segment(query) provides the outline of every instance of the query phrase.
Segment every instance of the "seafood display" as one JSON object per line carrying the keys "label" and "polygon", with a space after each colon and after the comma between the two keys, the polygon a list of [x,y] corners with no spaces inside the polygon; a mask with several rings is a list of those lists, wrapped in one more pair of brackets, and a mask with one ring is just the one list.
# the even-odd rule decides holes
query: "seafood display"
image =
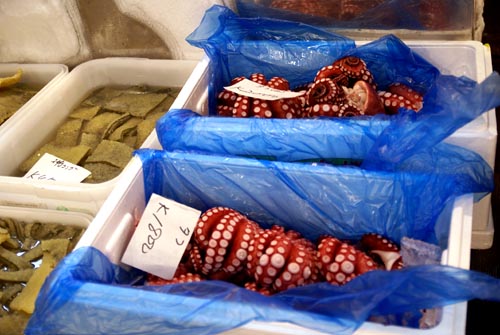
{"label": "seafood display", "polygon": [[40,90],[42,85],[30,85],[20,82],[23,72],[20,68],[15,74],[7,77],[0,78],[0,126],[6,121],[18,110],[34,96]]}
{"label": "seafood display", "polygon": [[0,328],[4,334],[22,334],[28,319],[34,310],[35,300],[45,279],[61,259],[74,248],[84,231],[84,228],[57,223],[24,222],[20,220],[8,218],[0,218],[0,262],[1,266],[0,277],[0,299],[2,306],[0,310]]}
{"label": "seafood display", "polygon": [[[402,83],[394,83],[388,86],[386,90],[378,90],[376,81],[366,64],[361,58],[353,56],[347,56],[321,68],[317,73],[312,82],[293,89],[293,91],[304,91],[303,95],[293,98],[284,98],[276,100],[263,100],[246,96],[224,89],[218,94],[217,112],[219,116],[234,117],[285,118],[347,117],[358,116],[369,116],[379,114],[396,114],[400,108],[410,109],[417,112],[423,107],[423,94]],[[290,86],[285,77],[274,77],[267,80],[263,74],[254,73],[248,79],[254,82],[284,91],[290,91]],[[238,77],[231,80],[231,86],[246,78]]]}
{"label": "seafood display", "polygon": [[338,239],[329,235],[320,237],[316,243],[303,237],[299,232],[274,225],[269,228],[264,228],[236,210],[226,207],[214,207],[202,213],[195,228],[191,242],[185,253],[181,263],[172,279],[166,280],[151,274],[147,275],[147,285],[159,285],[198,281],[210,279],[225,280],[254,291],[269,295],[292,288],[323,281],[336,285],[343,285],[359,275],[376,269],[389,270],[401,269],[403,264],[399,248],[395,243],[378,234],[365,234],[357,244]]}
{"label": "seafood display", "polygon": [[48,153],[82,167],[90,171],[91,175],[83,181],[87,183],[100,183],[116,178],[130,160],[134,150],[139,148],[154,129],[156,122],[169,108],[178,94],[180,88],[168,88],[140,86],[130,86],[124,87],[112,86],[97,89],[92,92],[77,106],[73,109],[66,120],[57,129],[54,136],[23,162],[19,168],[20,173],[25,175],[44,153]]}

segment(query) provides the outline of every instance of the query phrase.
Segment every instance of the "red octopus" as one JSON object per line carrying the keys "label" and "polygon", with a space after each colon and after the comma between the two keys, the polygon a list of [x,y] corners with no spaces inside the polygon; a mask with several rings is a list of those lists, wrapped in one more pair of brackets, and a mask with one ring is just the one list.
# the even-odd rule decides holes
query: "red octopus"
{"label": "red octopus", "polygon": [[271,295],[292,288],[323,281],[336,285],[344,285],[357,276],[376,269],[385,269],[390,270],[401,269],[403,265],[398,246],[393,242],[377,234],[365,234],[361,239],[358,247],[328,235],[320,238],[316,244],[302,236],[299,232],[276,225],[269,228],[264,228],[237,211],[227,207],[215,207],[206,211],[200,216],[191,241],[173,278],[168,281],[148,273],[146,285],[159,285],[192,282],[210,279],[215,280],[225,280],[265,295]]}
{"label": "red octopus", "polygon": [[364,234],[360,242],[361,247],[369,253],[374,259],[378,259],[380,263],[387,270],[394,270],[403,268],[403,262],[399,246],[394,242],[383,236],[379,234],[371,233]]}
{"label": "red octopus", "polygon": [[206,276],[216,276],[219,278],[230,277],[237,274],[245,268],[250,244],[258,230],[258,225],[240,213],[232,209],[225,207],[216,207],[210,209],[203,213],[198,221],[196,230],[194,232],[194,245],[190,252],[191,262],[194,269]]}
{"label": "red octopus", "polygon": [[191,272],[189,267],[182,263],[178,267],[172,279],[165,279],[152,274],[148,273],[146,279],[146,285],[156,286],[161,285],[174,284],[181,283],[198,282],[204,279],[201,275],[197,273]]}
{"label": "red octopus", "polygon": [[397,114],[400,107],[419,112],[423,105],[423,94],[402,83],[392,83],[385,91],[377,91],[377,86],[373,76],[362,59],[354,56],[348,56],[337,60],[331,64],[320,69],[316,75],[314,82],[309,88],[306,94],[306,113],[307,117],[328,116],[340,117],[347,116],[386,114]]}
{"label": "red octopus", "polygon": [[342,285],[350,281],[355,277],[364,273],[378,268],[377,263],[366,254],[351,245],[341,241],[334,237],[330,236],[326,236],[320,239],[317,250],[318,267],[321,273],[328,282],[337,285]]}
{"label": "red octopus", "polygon": [[[373,75],[364,60],[355,56],[347,56],[336,60],[332,64],[322,67],[317,73],[313,81],[294,89],[294,91],[305,91],[304,95],[294,98],[274,100],[263,100],[244,96],[225,90],[219,93],[217,111],[220,116],[273,118],[298,118],[335,117],[370,116],[378,114],[397,114],[400,108],[410,109],[418,113],[423,105],[423,94],[402,83],[396,83],[389,85],[386,90],[377,91],[377,85]],[[268,81],[263,74],[255,73],[250,76],[249,80],[281,90],[290,90],[289,82],[284,77],[273,77]],[[231,80],[231,85],[241,81],[245,77],[238,77]]]}
{"label": "red octopus", "polygon": [[[277,118],[283,118],[288,119],[301,117],[302,107],[300,99],[296,98],[286,98],[275,100],[263,100],[241,95],[235,93],[224,89],[218,94],[217,101],[217,113],[221,116],[244,117]],[[290,89],[288,81],[282,77],[273,77],[268,81],[263,74],[255,73],[249,77],[251,81],[277,89],[286,91]],[[230,81],[232,86],[246,77],[238,77]]]}
{"label": "red octopus", "polygon": [[282,227],[275,226],[270,229],[262,229],[255,237],[250,246],[247,267],[249,275],[255,280],[255,284],[250,285],[259,291],[263,290],[266,292],[279,292],[291,288],[305,285],[317,281],[317,275],[314,249],[308,241],[304,239],[296,232],[290,232],[286,233]]}
{"label": "red octopus", "polygon": [[377,94],[375,81],[365,62],[361,58],[353,56],[347,56],[337,60],[330,65],[325,66],[318,71],[314,79],[314,82],[306,93],[306,109],[308,117],[327,116],[341,117],[346,116],[373,115],[386,112],[381,99]]}
{"label": "red octopus", "polygon": [[394,83],[389,86],[386,91],[379,91],[378,94],[382,101],[387,114],[397,114],[399,109],[399,108],[403,108],[410,109],[416,112],[419,112],[423,106],[423,95],[419,92],[402,83]]}

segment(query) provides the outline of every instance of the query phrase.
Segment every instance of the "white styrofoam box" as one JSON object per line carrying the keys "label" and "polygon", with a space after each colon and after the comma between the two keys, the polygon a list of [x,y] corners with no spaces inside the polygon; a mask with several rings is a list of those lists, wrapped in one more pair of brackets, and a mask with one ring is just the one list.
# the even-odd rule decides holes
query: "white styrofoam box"
{"label": "white styrofoam box", "polygon": [[[488,47],[477,41],[430,41],[408,40],[404,41],[409,47],[438,68],[444,74],[458,76],[465,76],[478,82],[484,80],[492,71],[491,54]],[[447,138],[446,142],[464,147],[476,152],[494,169],[497,138],[497,130],[495,110],[493,109],[484,113],[463,127]],[[207,90],[209,77],[209,59],[205,56],[200,62],[199,66],[193,71],[191,81],[198,77],[198,85],[192,87],[197,87],[185,105],[197,113],[204,115],[208,114]],[[488,195],[474,205],[474,211],[473,230],[479,232],[482,239],[491,235],[491,239],[478,243],[473,243],[473,247],[482,249],[491,246],[492,235],[490,219],[491,215],[491,197]],[[358,46],[369,42],[366,41],[358,41]],[[485,229],[490,233],[484,234]]]}
{"label": "white styrofoam box", "polygon": [[[0,160],[0,205],[18,206],[53,209],[61,208],[95,214],[115,184],[119,176],[109,181],[95,184],[42,181],[34,181],[15,176],[18,166],[53,135],[59,125],[65,120],[72,110],[76,106],[94,89],[107,85],[140,85],[182,87],[177,99],[172,104],[171,108],[183,108],[192,89],[184,85],[198,62],[190,60],[158,60],[138,58],[104,58],[89,61],[78,65],[62,80],[45,92],[37,101],[17,115],[15,121],[1,134],[0,155],[9,159]],[[141,147],[149,147],[157,142],[154,130]]]}
{"label": "white styrofoam box", "polygon": [[[463,75],[480,82],[492,73],[492,66],[490,49],[477,41],[467,42],[424,42],[428,45],[423,48],[414,48],[417,52],[439,68],[444,73],[459,76]],[[495,109],[492,109],[458,130],[448,138],[446,142],[464,147],[479,153],[493,169],[494,168],[497,142],[497,130]],[[486,249],[491,247],[494,233],[492,221],[491,206],[491,195],[487,195],[474,205],[473,229],[472,238],[472,249]],[[455,46],[461,45],[459,52]],[[445,48],[448,44],[451,48]]]}
{"label": "white styrofoam box", "polygon": [[7,120],[0,126],[0,138],[2,135],[2,130],[8,127],[16,121],[10,121],[15,118],[18,112],[22,109],[29,108],[29,106],[33,104],[48,90],[65,76],[68,74],[68,67],[63,64],[33,64],[11,63],[0,63],[0,77],[12,76],[19,69],[23,70],[20,82],[26,84],[39,86],[42,88],[37,93]]}
{"label": "white styrofoam box", "polygon": [[[472,249],[489,249],[493,245],[494,231],[494,226],[491,206],[491,194],[485,197],[478,203],[474,205],[473,221],[472,240],[471,245]],[[488,112],[491,116],[489,119],[490,125],[487,132],[485,132],[485,138],[487,139],[484,144],[488,147],[491,152],[496,153],[497,131],[496,118],[495,109]],[[491,50],[489,46],[485,44],[486,66],[486,74],[492,73],[493,69],[493,65],[491,59]],[[495,156],[493,156],[493,165],[495,160]],[[488,135],[491,138],[488,140]]]}
{"label": "white styrofoam box", "polygon": [[[492,72],[491,65],[491,55],[482,43],[475,41],[424,41],[413,40],[405,42],[409,47],[438,68],[444,74],[458,76],[466,76],[478,82],[482,81]],[[494,168],[497,132],[495,110],[491,109],[457,131],[448,138],[447,142],[465,147],[478,153]],[[190,80],[198,80],[197,91],[192,94],[186,105],[194,111],[204,115],[208,114],[208,91],[209,59],[205,56],[192,74]],[[358,45],[368,43],[359,40]]]}
{"label": "white styrofoam box", "polygon": [[[124,173],[121,180],[113,190],[78,243],[76,247],[92,246],[100,250],[115,264],[120,264],[121,257],[146,206],[142,164],[138,157],[134,157]],[[470,262],[470,244],[473,206],[472,195],[465,195],[456,199],[452,213],[448,249],[443,252],[442,264],[468,269]],[[396,326],[386,326],[371,322],[365,322],[356,334],[360,335],[389,334],[464,334],[467,302],[444,306],[442,320],[437,326],[429,330],[412,329]],[[225,333],[226,334],[322,334],[316,331],[288,323],[273,322],[269,323],[254,321]]]}

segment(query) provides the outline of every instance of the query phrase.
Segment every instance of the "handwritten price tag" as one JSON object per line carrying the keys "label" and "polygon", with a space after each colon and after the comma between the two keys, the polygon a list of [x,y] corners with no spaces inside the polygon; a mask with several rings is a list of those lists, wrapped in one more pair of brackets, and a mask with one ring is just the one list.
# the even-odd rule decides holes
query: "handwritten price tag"
{"label": "handwritten price tag", "polygon": [[188,244],[201,212],[197,210],[174,201],[160,196],[153,193],[150,199],[122,258],[122,262],[165,279],[171,279],[173,276]]}
{"label": "handwritten price tag", "polygon": [[299,92],[279,90],[265,85],[262,85],[247,79],[243,79],[243,80],[237,83],[230,86],[224,87],[225,89],[238,94],[241,95],[264,100],[277,100],[287,98],[292,98],[300,96],[304,94],[304,91]]}
{"label": "handwritten price tag", "polygon": [[80,182],[82,181],[91,174],[91,172],[79,166],[66,161],[46,152],[29,171],[25,174],[24,178],[35,180],[45,180],[71,182]]}

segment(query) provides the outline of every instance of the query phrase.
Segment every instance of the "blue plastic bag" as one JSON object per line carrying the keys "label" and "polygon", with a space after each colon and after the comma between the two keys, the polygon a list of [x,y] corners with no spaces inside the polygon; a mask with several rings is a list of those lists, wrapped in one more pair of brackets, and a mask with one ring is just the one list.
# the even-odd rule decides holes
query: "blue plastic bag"
{"label": "blue plastic bag", "polygon": [[447,75],[440,75],[429,90],[424,99],[424,106],[418,114],[410,111],[402,111],[392,119],[390,123],[379,136],[365,159],[364,167],[372,169],[393,170],[397,165],[418,152],[434,146],[442,141],[461,127],[473,120],[483,113],[500,105],[500,74],[494,72],[479,84],[465,77],[458,77]]}
{"label": "blue plastic bag", "polygon": [[288,21],[282,21],[263,18],[241,18],[226,7],[212,6],[206,13],[201,23],[186,39],[192,45],[203,49],[210,59],[208,87],[209,113],[215,116],[216,95],[235,78],[241,76],[248,76],[253,73],[262,73],[268,78],[275,76],[282,76],[289,81],[292,89],[312,82],[318,70],[343,56],[351,55],[363,58],[372,73],[379,88],[383,90],[390,84],[396,82],[405,83],[422,92],[426,92],[432,85],[439,73],[435,67],[412,50],[394,35],[387,35],[373,42],[357,47],[354,41],[348,38],[307,25]]}
{"label": "blue plastic bag", "polygon": [[[370,318],[404,313],[412,316],[411,320],[418,322],[421,308],[430,308],[476,298],[500,301],[498,280],[479,273],[443,266],[418,266],[395,272],[377,271],[367,273],[340,287],[322,283],[286,291],[271,297],[266,297],[226,282],[212,281],[156,287],[141,287],[140,272],[112,265],[97,249],[81,248],[70,254],[56,268],[46,281],[37,300],[35,311],[26,329],[27,335],[44,334],[213,334],[239,327],[251,321],[286,322],[327,333],[351,334]],[[396,224],[383,229],[397,233],[401,228],[396,216],[411,213],[412,209],[399,211],[398,204],[422,206],[429,197],[440,195],[432,186],[425,190],[429,182],[425,174],[394,172],[383,173],[343,167],[280,162],[267,162],[255,159],[142,149],[135,153],[142,159],[146,198],[154,192],[201,209],[222,204],[241,209],[246,206],[249,210],[247,214],[263,225],[268,225],[281,216],[291,215],[285,219],[287,228],[299,230],[311,238],[340,229],[336,226],[318,220],[312,213],[324,214],[321,209],[330,209],[332,203],[373,206],[373,215],[395,215],[388,219]],[[344,187],[346,194],[336,194],[340,199],[309,197],[308,193],[317,185],[319,178],[332,182],[331,175],[344,180],[344,184],[337,185],[336,192]],[[437,224],[426,227],[429,231],[414,231],[403,233],[413,236],[433,234],[449,235],[438,231],[450,223],[451,207],[447,206],[441,213]],[[424,202],[416,204],[402,190],[409,187],[423,197]],[[362,229],[372,230],[375,225],[357,226],[357,219],[352,221],[351,239]],[[350,213],[348,208],[345,215],[363,215],[363,208]],[[331,185],[323,183],[324,189],[315,194],[321,196]],[[435,176],[435,182],[442,183],[448,178]],[[453,188],[455,182],[448,180],[447,190]],[[299,184],[302,188],[299,193],[293,193]],[[409,327],[417,327],[416,323],[408,323]],[[392,202],[387,205],[387,196]]]}
{"label": "blue plastic bag", "polygon": [[[272,5],[273,0],[235,0],[238,14],[244,17],[272,17],[277,19],[292,20],[332,29],[351,29],[355,30],[366,29],[406,29],[430,31],[449,30],[466,30],[471,28],[471,18],[474,11],[474,2],[470,0],[442,0],[438,1],[426,0],[405,0],[363,1],[354,4],[354,12],[350,12],[348,7],[353,5],[340,0],[325,0],[308,3],[303,1],[292,0]],[[356,11],[358,5],[360,10]],[[426,2],[430,4],[426,6]]]}
{"label": "blue plastic bag", "polygon": [[285,21],[278,21],[264,18],[248,19],[240,18],[228,8],[221,6],[214,6],[207,10],[198,28],[185,39],[192,45],[203,49],[210,59],[209,96],[210,110],[215,111],[217,93],[235,77],[243,75],[247,76],[256,72],[262,73],[270,78],[275,75],[281,75],[287,72],[287,79],[293,87],[306,83],[312,79],[319,68],[318,64],[335,60],[343,53],[354,47],[355,43],[351,39],[300,23]]}
{"label": "blue plastic bag", "polygon": [[500,301],[500,281],[485,274],[447,266],[427,265],[417,266],[394,272],[372,271],[356,278],[344,286],[337,286],[321,283],[289,290],[269,297],[236,286],[228,282],[210,281],[152,287],[140,286],[139,273],[135,270],[125,269],[113,264],[97,249],[84,247],[76,250],[63,259],[46,280],[37,299],[34,313],[30,319],[25,331],[25,335],[36,335],[91,334],[95,335],[126,334],[215,334],[241,326],[251,321],[286,322],[331,334],[352,334],[367,318],[405,312],[420,315],[419,310],[474,299]]}
{"label": "blue plastic bag", "polygon": [[308,238],[315,240],[323,233],[346,239],[355,239],[368,232],[375,232],[389,237],[398,242],[405,236],[433,243],[442,242],[441,246],[445,249],[448,236],[449,220],[437,225],[438,219],[443,209],[459,195],[474,192],[490,192],[493,186],[491,169],[475,154],[464,149],[448,145],[443,145],[426,154],[438,156],[444,151],[456,150],[453,154],[436,161],[446,168],[449,163],[458,174],[450,174],[446,171],[431,171],[416,158],[415,163],[409,161],[407,168],[393,172],[364,170],[357,167],[261,160],[250,158],[180,151],[172,152],[159,150],[143,149],[136,152],[143,162],[145,195],[147,199],[153,192],[203,211],[215,206],[222,205],[233,208],[266,226],[276,224],[299,231]]}

